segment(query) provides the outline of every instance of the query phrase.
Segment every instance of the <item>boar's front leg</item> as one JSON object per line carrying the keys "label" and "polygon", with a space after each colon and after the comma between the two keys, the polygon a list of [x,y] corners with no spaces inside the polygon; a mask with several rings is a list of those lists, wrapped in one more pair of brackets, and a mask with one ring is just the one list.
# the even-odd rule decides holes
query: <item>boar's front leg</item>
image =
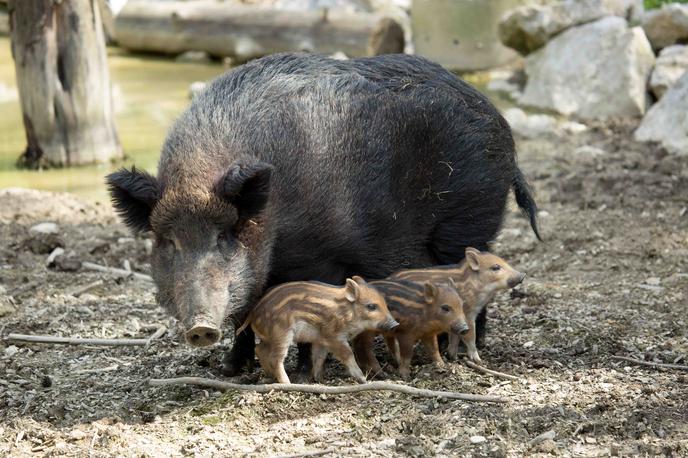
{"label": "boar's front leg", "polygon": [[330,350],[339,361],[346,366],[351,376],[361,383],[366,383],[366,378],[365,376],[356,362],[354,355],[348,342],[344,336],[343,338],[329,341],[327,343]]}

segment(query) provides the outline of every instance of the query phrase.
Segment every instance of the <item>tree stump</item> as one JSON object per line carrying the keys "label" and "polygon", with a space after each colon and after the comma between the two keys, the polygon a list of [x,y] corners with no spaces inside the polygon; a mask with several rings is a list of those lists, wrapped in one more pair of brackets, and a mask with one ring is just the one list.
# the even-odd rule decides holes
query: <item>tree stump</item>
{"label": "tree stump", "polygon": [[110,83],[105,42],[97,0],[10,0],[8,6],[13,55],[27,141],[26,149],[19,159],[19,166],[34,168],[48,166],[68,166],[107,162],[123,156],[114,123]]}

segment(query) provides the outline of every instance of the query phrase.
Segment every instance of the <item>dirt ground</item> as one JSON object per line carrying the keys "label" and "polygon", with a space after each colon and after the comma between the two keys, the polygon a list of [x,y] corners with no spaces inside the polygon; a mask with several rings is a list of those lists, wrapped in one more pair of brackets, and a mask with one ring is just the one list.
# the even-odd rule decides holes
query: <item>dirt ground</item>
{"label": "dirt ground", "polygon": [[[0,334],[25,333],[79,337],[146,338],[162,323],[169,331],[147,347],[65,346],[0,342],[0,456],[269,456],[331,451],[327,456],[480,456],[499,457],[533,455],[588,456],[688,456],[688,372],[659,370],[611,359],[616,354],[657,362],[688,364],[688,157],[674,157],[653,146],[633,143],[631,124],[605,124],[576,135],[519,140],[520,164],[534,187],[540,207],[544,243],[538,243],[513,206],[493,250],[529,275],[525,283],[512,293],[503,294],[490,306],[487,345],[481,353],[486,366],[523,378],[520,383],[480,374],[458,362],[438,370],[420,356],[414,369],[413,386],[507,397],[505,405],[422,399],[383,392],[339,396],[275,393],[216,392],[192,387],[150,387],[147,379],[191,375],[219,378],[219,358],[230,342],[208,350],[194,350],[182,344],[176,325],[155,305],[153,288],[145,282],[78,269],[77,260],[119,266],[127,259],[134,270],[146,272],[149,241],[132,238],[107,208],[80,203],[68,196],[0,191]],[[27,228],[40,221],[57,221],[60,234],[42,238],[31,235]],[[329,361],[328,384],[351,383],[340,364]],[[46,267],[47,251],[62,243],[66,253],[54,267]],[[104,283],[76,298],[69,293],[100,278]],[[258,370],[241,378],[254,381],[261,375]]]}

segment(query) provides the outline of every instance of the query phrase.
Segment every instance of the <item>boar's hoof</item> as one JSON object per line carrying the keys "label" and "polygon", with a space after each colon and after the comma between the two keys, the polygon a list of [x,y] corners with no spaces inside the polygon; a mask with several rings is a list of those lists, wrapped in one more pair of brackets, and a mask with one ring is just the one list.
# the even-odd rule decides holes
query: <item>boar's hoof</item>
{"label": "boar's hoof", "polygon": [[212,327],[200,325],[202,326],[195,326],[186,332],[185,336],[188,343],[194,347],[204,347],[212,345],[216,343],[220,340],[222,334],[219,329]]}

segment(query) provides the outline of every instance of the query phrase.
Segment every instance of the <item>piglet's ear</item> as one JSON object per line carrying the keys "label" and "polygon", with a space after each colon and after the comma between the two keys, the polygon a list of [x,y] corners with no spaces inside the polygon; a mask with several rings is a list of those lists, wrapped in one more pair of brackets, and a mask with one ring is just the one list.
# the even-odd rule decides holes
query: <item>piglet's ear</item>
{"label": "piglet's ear", "polygon": [[219,183],[219,192],[222,198],[226,199],[237,208],[240,216],[249,218],[258,214],[263,210],[268,200],[270,191],[270,181],[273,168],[271,165],[261,162],[250,164],[233,164],[221,179]]}
{"label": "piglet's ear", "polygon": [[360,287],[358,283],[353,279],[350,278],[346,280],[345,291],[345,296],[348,301],[353,303],[357,300],[360,294]]}
{"label": "piglet's ear", "polygon": [[424,286],[424,296],[425,300],[428,304],[432,304],[434,300],[435,297],[437,297],[438,293],[437,287],[434,284],[430,283],[425,283]]}
{"label": "piglet's ear", "polygon": [[480,269],[479,259],[480,253],[477,249],[471,247],[467,247],[465,251],[466,260],[469,266],[472,270],[477,271]]}
{"label": "piglet's ear", "polygon": [[366,285],[366,282],[362,277],[355,275],[350,278],[353,280],[358,284],[361,285]]}
{"label": "piglet's ear", "polygon": [[130,229],[134,232],[143,232],[151,230],[150,217],[153,208],[160,198],[160,188],[156,178],[145,172],[132,167],[131,171],[123,168],[107,176],[106,181],[114,208]]}

